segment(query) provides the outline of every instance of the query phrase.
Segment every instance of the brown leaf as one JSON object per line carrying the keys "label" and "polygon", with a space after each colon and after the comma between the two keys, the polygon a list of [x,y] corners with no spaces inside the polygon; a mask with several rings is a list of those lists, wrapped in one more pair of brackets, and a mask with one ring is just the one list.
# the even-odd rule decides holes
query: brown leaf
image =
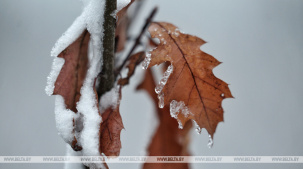
{"label": "brown leaf", "polygon": [[137,53],[131,56],[128,61],[128,65],[126,67],[128,68],[128,72],[127,77],[119,79],[118,82],[119,85],[123,86],[129,84],[130,77],[135,73],[136,66],[141,63],[144,59],[144,52],[141,52]]}
{"label": "brown leaf", "polygon": [[[121,131],[124,127],[121,116],[119,110],[119,102],[115,108],[111,107],[107,108],[102,115],[102,121],[100,129],[100,152],[105,154],[107,156],[119,156],[121,147],[121,143],[120,136]],[[120,87],[119,91],[120,99],[121,97],[121,89]]]}
{"label": "brown leaf", "polygon": [[[155,105],[157,109],[157,114],[159,118],[159,125],[152,139],[148,148],[149,156],[188,156],[189,154],[187,149],[188,143],[189,138],[188,137],[189,129],[190,131],[192,125],[190,121],[186,123],[186,124],[183,130],[179,130],[177,126],[178,125],[175,119],[170,116],[169,108],[165,107],[162,109],[158,108],[157,103],[157,96],[155,92],[154,93],[155,83],[151,69],[148,69],[145,74],[145,78],[141,84],[137,88],[137,90],[143,89],[147,91],[154,101]],[[188,163],[145,163],[143,167],[145,169],[155,169],[153,168],[162,169],[173,169],[177,168],[181,169],[185,169],[189,168]]]}
{"label": "brown leaf", "polygon": [[119,52],[123,50],[127,39],[127,33],[129,26],[129,19],[127,15],[127,11],[130,6],[134,1],[135,0],[131,0],[131,2],[126,6],[120,10],[117,14],[117,20],[115,36],[116,40],[116,52]]}
{"label": "brown leaf", "polygon": [[[59,55],[58,57],[63,58],[65,61],[63,66],[56,80],[53,95],[61,95],[64,99],[66,108],[71,110],[76,113],[77,113],[76,105],[79,100],[80,96],[80,90],[83,84],[86,74],[88,66],[88,58],[87,54],[88,48],[88,43],[90,38],[90,34],[86,31],[84,31],[77,40],[70,45],[63,51]],[[81,146],[77,145],[77,140],[75,136],[71,144],[72,148],[76,151],[82,150]]]}
{"label": "brown leaf", "polygon": [[227,84],[213,75],[212,69],[221,63],[214,58],[214,57],[200,50],[200,46],[205,43],[203,40],[197,37],[186,34],[180,32],[178,28],[171,24],[162,22],[160,23],[152,23],[149,28],[150,33],[152,38],[157,38],[161,41],[158,47],[151,52],[151,61],[149,67],[168,61],[173,65],[173,71],[168,79],[166,84],[162,90],[162,94],[164,95],[164,105],[167,106],[174,100],[178,102],[183,101],[186,107],[190,110],[190,114],[182,113],[175,114],[178,121],[184,126],[187,121],[191,119],[196,121],[201,128],[205,128],[212,137],[216,129],[218,123],[223,120],[223,110],[221,106],[222,100],[225,98],[231,98],[232,96]]}

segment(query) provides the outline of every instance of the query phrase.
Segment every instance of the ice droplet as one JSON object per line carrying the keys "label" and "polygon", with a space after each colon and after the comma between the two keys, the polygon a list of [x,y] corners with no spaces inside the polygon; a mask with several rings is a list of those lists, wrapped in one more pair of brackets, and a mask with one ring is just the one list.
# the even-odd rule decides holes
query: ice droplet
{"label": "ice droplet", "polygon": [[178,120],[178,127],[179,129],[183,129],[183,125],[182,125],[181,121]]}
{"label": "ice droplet", "polygon": [[214,143],[212,138],[211,135],[209,135],[208,148],[212,148]]}
{"label": "ice droplet", "polygon": [[142,68],[145,69],[147,69],[150,63],[151,59],[151,54],[152,53],[148,52],[147,51],[146,56],[142,64]]}
{"label": "ice droplet", "polygon": [[195,120],[192,120],[192,121],[194,124],[196,128],[197,129],[195,129],[198,134],[201,134],[202,130],[202,129],[197,123]]}
{"label": "ice droplet", "polygon": [[158,95],[162,90],[166,83],[169,77],[173,70],[173,66],[171,64],[165,72],[162,79],[160,81],[158,85],[156,86],[155,91]]}
{"label": "ice droplet", "polygon": [[202,130],[200,127],[198,127],[195,129],[198,134],[201,134]]}
{"label": "ice droplet", "polygon": [[164,106],[164,93],[160,93],[158,96],[159,101],[158,106],[159,104],[159,108],[163,108]]}

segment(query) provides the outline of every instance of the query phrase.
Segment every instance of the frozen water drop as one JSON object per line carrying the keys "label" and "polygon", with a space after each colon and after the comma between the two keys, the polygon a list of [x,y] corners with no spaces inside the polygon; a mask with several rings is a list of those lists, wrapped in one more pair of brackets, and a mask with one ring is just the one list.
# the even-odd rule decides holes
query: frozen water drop
{"label": "frozen water drop", "polygon": [[179,129],[183,129],[183,127],[182,123],[178,120],[178,127]]}
{"label": "frozen water drop", "polygon": [[212,148],[214,143],[212,138],[211,135],[209,135],[208,148]]}
{"label": "frozen water drop", "polygon": [[198,127],[195,129],[198,134],[201,134],[202,130],[200,127]]}

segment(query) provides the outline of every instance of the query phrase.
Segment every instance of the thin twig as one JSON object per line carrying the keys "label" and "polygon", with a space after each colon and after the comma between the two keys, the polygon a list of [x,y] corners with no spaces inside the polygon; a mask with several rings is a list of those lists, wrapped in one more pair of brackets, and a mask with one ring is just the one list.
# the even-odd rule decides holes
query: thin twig
{"label": "thin twig", "polygon": [[110,90],[113,87],[115,79],[114,73],[115,45],[115,34],[116,20],[112,15],[116,9],[117,4],[117,0],[106,0],[105,10],[104,15],[104,21],[103,25],[104,29],[103,46],[103,65],[101,73],[99,86],[97,90],[97,91],[99,98],[106,92]]}
{"label": "thin twig", "polygon": [[154,16],[157,11],[158,8],[156,6],[152,11],[148,18],[147,18],[145,23],[143,27],[142,28],[140,33],[136,39],[134,44],[130,51],[129,52],[127,56],[121,65],[115,72],[116,75],[119,74],[122,69],[125,65],[128,60],[133,52],[137,47],[140,43],[140,40],[142,36],[149,24],[152,20]]}

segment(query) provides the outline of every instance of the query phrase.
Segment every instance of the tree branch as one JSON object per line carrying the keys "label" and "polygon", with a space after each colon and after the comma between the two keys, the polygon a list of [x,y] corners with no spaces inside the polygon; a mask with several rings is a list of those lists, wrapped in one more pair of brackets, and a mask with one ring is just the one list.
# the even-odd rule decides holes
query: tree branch
{"label": "tree branch", "polygon": [[116,18],[114,18],[112,14],[114,14],[116,9],[117,4],[117,0],[106,0],[104,16],[104,21],[103,25],[104,29],[103,46],[103,65],[102,70],[100,76],[100,82],[97,91],[99,98],[106,92],[110,90],[113,87],[115,79],[114,76],[114,68],[115,40],[115,36]]}
{"label": "tree branch", "polygon": [[155,7],[152,11],[148,18],[147,18],[145,23],[143,27],[142,28],[140,33],[136,39],[134,44],[130,51],[129,52],[127,56],[121,65],[115,72],[116,74],[120,73],[120,72],[125,65],[131,55],[136,48],[140,43],[141,38],[142,36],[149,24],[152,20],[157,11],[157,7]]}

